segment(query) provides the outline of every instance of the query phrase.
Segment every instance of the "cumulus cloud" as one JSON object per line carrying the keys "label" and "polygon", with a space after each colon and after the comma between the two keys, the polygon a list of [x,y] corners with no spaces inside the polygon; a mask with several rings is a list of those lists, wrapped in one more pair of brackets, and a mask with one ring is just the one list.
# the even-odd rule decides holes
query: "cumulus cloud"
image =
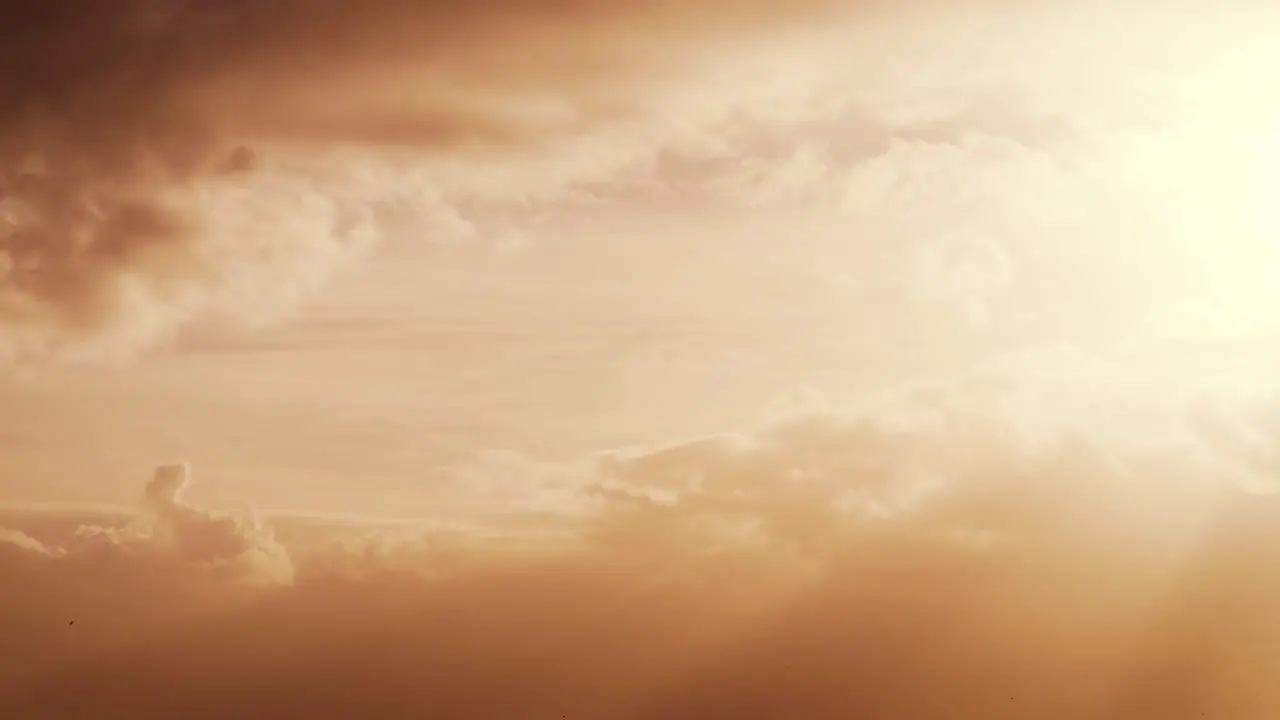
{"label": "cumulus cloud", "polygon": [[139,571],[149,573],[158,568],[177,573],[203,573],[236,582],[287,584],[293,581],[293,566],[287,551],[264,525],[255,511],[219,512],[191,505],[182,497],[189,481],[189,468],[185,463],[157,466],[154,477],[145,487],[138,513],[126,524],[82,524],[60,544],[47,544],[22,532],[7,530],[0,539],[10,549],[49,558],[72,565],[85,564],[91,571],[96,563],[105,562],[123,572]]}
{"label": "cumulus cloud", "polygon": [[[1044,412],[1060,402],[1019,379],[1001,375],[918,389],[860,409],[802,411],[754,431],[609,453],[557,473],[530,461],[531,483],[551,483],[562,510],[450,528],[375,526],[277,518],[273,534],[256,521],[194,508],[182,499],[186,468],[162,466],[143,494],[145,532],[117,523],[58,545],[35,519],[4,537],[6,578],[29,578],[5,596],[7,630],[21,647],[46,647],[39,671],[14,663],[5,667],[14,708],[65,717],[106,708],[152,717],[199,705],[210,713],[296,712],[318,717],[382,715],[578,717],[934,717],[946,712],[995,717],[1091,718],[1257,716],[1280,704],[1269,678],[1280,665],[1269,620],[1276,596],[1276,502],[1239,489],[1236,434],[1211,433],[1187,413],[1167,417],[1169,431],[1129,434],[1089,416]],[[261,571],[264,558],[284,559],[285,545],[295,573],[293,585],[246,584],[216,569],[232,562]],[[132,574],[102,547],[131,547]],[[576,505],[562,495],[566,477],[579,481]],[[73,600],[78,614],[73,631],[61,616]],[[509,457],[499,467],[509,477],[520,465]],[[125,611],[144,596],[147,614]],[[1248,412],[1261,428],[1268,415]]]}

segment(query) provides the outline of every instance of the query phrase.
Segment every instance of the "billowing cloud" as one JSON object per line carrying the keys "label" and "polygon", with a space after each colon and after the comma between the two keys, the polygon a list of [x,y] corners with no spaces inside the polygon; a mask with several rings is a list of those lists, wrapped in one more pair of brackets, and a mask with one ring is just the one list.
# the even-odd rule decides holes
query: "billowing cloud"
{"label": "billowing cloud", "polygon": [[[562,138],[575,138],[654,110],[652,90],[724,42],[789,21],[814,20],[836,3],[755,1],[725,13],[710,4],[455,2],[279,2],[221,3],[135,0],[91,9],[61,1],[8,10],[0,23],[0,99],[0,166],[0,356],[78,356],[127,353],[213,311],[256,320],[286,307],[378,234],[378,214],[406,196],[428,213],[433,198],[378,179],[380,164],[478,155],[511,166]],[[539,181],[483,191],[507,195],[549,189],[545,173]]]}
{"label": "billowing cloud", "polygon": [[237,582],[287,584],[293,581],[293,566],[287,551],[273,536],[253,509],[235,513],[213,511],[191,505],[182,497],[190,478],[187,464],[159,465],[152,481],[146,485],[138,512],[128,524],[87,524],[79,526],[71,537],[59,544],[46,544],[21,532],[7,530],[0,538],[11,550],[28,553],[73,565],[84,563],[92,566],[103,561],[123,572],[133,572],[140,568],[149,573],[155,566],[177,572],[203,573]]}

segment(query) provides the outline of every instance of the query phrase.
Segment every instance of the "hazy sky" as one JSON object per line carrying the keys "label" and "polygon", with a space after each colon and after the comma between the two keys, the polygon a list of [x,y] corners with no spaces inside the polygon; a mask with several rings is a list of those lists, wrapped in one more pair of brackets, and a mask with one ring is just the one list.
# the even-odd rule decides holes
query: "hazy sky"
{"label": "hazy sky", "polygon": [[[1280,487],[1280,415],[1274,374],[1280,346],[1280,5],[1254,1],[900,2],[843,1],[265,0],[221,2],[43,0],[0,15],[0,501],[134,507],[153,465],[188,460],[201,479],[187,491],[184,470],[161,470],[143,496],[144,529],[107,517],[0,519],[0,561],[42,574],[51,597],[106,578],[100,560],[137,579],[109,592],[227,611],[223,561],[298,592],[229,623],[265,648],[276,613],[311,607],[305,623],[379,599],[407,613],[420,596],[327,583],[440,560],[382,538],[345,546],[297,517],[341,514],[476,522],[496,512],[579,538],[591,559],[556,557],[548,576],[490,568],[446,593],[484,599],[452,643],[504,635],[477,629],[505,593],[541,596],[507,635],[542,647],[530,627],[640,590],[580,570],[625,566],[646,577],[703,545],[746,543],[744,577],[812,583],[788,599],[741,590],[673,590],[641,619],[634,675],[578,625],[570,678],[603,652],[599,698],[577,698],[605,717],[682,717],[754,706],[722,688],[758,678],[771,651],[819,647],[828,620],[888,664],[913,668],[988,717],[1175,718],[1210,707],[1242,720],[1277,697],[1229,667],[1280,668],[1276,654],[1253,649],[1215,666],[1227,637],[1204,625],[1237,600],[1243,629],[1274,600],[1275,577],[1247,582],[1249,564],[1275,554],[1273,490]],[[1074,706],[1051,692],[1021,710],[966,694],[963,677],[908,649],[916,626],[942,633],[937,658],[961,658],[967,631],[990,642],[999,671],[1027,686],[1087,666]],[[818,718],[846,707],[939,718],[887,678],[851,705],[818,703],[840,664],[819,652],[800,692]],[[995,581],[956,600],[980,608],[974,630],[956,631],[965,610],[931,605],[924,586],[975,572]],[[516,650],[494,684],[557,693],[549,670],[528,675]],[[687,629],[731,605],[753,620],[693,637]],[[1083,629],[1059,665],[1046,657],[1066,617]],[[256,516],[223,513],[245,502],[295,517],[273,531]],[[910,567],[878,596],[859,594],[856,578]],[[1090,591],[1080,602],[1037,595],[1043,578]],[[471,717],[473,696],[440,696],[440,717]],[[884,624],[841,625],[840,606],[861,608]],[[1170,591],[1231,576],[1213,598]],[[776,634],[734,634],[775,610]],[[25,612],[47,612],[36,591],[10,600]],[[154,646],[136,668],[194,646]],[[597,579],[545,591],[557,573]],[[142,631],[129,624],[99,637],[104,644]],[[1207,683],[1176,697],[1159,690],[1194,680]],[[1163,617],[1122,632],[1116,618]],[[201,625],[192,644],[222,635]],[[888,530],[864,519],[902,519]]]}
{"label": "hazy sky", "polygon": [[3,493],[26,500],[125,501],[151,462],[187,457],[201,467],[221,502],[250,496],[269,506],[375,511],[429,505],[447,486],[444,469],[490,449],[562,459],[611,447],[743,428],[796,392],[842,403],[906,380],[943,375],[1039,346],[1185,362],[1194,350],[1229,374],[1275,347],[1272,279],[1280,221],[1274,203],[1280,98],[1269,86],[1276,15],[1262,3],[1080,3],[1067,7],[990,2],[889,6],[758,2],[736,7],[506,3],[248,3],[244,5],[136,3],[105,18],[55,2],[7,30],[5,93],[18,97],[5,121],[0,350],[13,360],[0,378]]}

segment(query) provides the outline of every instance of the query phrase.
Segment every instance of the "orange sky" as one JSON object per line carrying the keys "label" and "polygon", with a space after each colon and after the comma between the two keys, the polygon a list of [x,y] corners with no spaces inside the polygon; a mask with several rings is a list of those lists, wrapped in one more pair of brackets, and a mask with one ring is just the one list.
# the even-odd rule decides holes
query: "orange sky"
{"label": "orange sky", "polygon": [[[218,482],[209,499],[378,513],[439,502],[441,469],[496,448],[561,460],[611,447],[742,428],[798,389],[842,404],[899,382],[946,375],[1038,347],[1070,346],[1122,366],[1148,355],[1196,362],[1178,371],[1194,386],[1265,372],[1275,347],[1270,274],[1279,229],[1270,200],[1278,99],[1265,88],[1273,14],[1250,5],[1083,5],[1073,11],[991,4],[836,10],[821,2],[659,12],[644,5],[532,21],[499,3],[473,13],[474,32],[513,38],[499,45],[414,44],[414,21],[431,28],[447,6],[333,4],[322,13],[280,2],[223,18],[208,7],[156,34],[154,56],[174,55],[163,68],[119,38],[32,65],[10,84],[31,109],[13,117],[6,153],[21,168],[9,184],[0,346],[14,359],[0,383],[6,410],[4,492],[22,500],[116,502],[130,499],[138,470],[157,460],[188,457]],[[125,231],[144,204],[175,228],[168,238]],[[567,31],[586,54],[567,66],[543,42]],[[46,19],[47,44],[71,43],[84,29]],[[493,137],[438,135],[441,116]],[[386,26],[416,49],[365,42]],[[253,163],[228,176],[217,164],[238,152]],[[623,44],[597,35],[638,21]],[[322,41],[344,49],[318,56],[304,48]],[[73,235],[104,251],[75,252]]]}
{"label": "orange sky", "polygon": [[[98,608],[148,597],[175,626],[141,614],[92,636],[99,659],[127,645],[138,673],[219,635],[193,618],[228,618],[230,636],[289,660],[309,652],[263,629],[298,611],[308,619],[404,613],[419,636],[376,657],[392,669],[449,625],[410,608],[478,605],[445,654],[515,638],[488,685],[460,671],[420,670],[529,695],[530,708],[569,691],[522,663],[548,647],[531,627],[551,623],[579,648],[561,675],[598,671],[599,697],[576,699],[600,717],[680,717],[745,708],[726,687],[758,685],[760,718],[797,693],[818,718],[855,709],[939,717],[885,668],[899,667],[984,717],[1254,717],[1280,699],[1239,667],[1275,667],[1274,651],[1235,648],[1216,624],[1225,606],[1243,608],[1233,633],[1256,634],[1276,579],[1259,564],[1272,556],[1280,453],[1274,370],[1280,360],[1280,90],[1280,13],[1265,2],[893,3],[747,0],[735,3],[269,0],[235,3],[134,0],[107,9],[49,0],[0,17],[0,502],[0,567],[42,578],[39,590],[2,599],[34,619],[117,568],[128,581],[95,595]],[[994,705],[996,687],[970,692],[957,664],[971,640],[991,650],[992,673],[1030,692],[1045,678],[1083,671],[1075,701],[1060,688],[1022,706]],[[636,618],[634,658],[594,643],[592,626],[563,618],[656,591]],[[768,687],[761,658],[780,651],[806,654],[809,675]],[[511,592],[534,595],[507,634],[479,630]],[[360,620],[325,650],[349,661],[381,631]],[[845,697],[835,690],[835,670],[854,663],[878,684]],[[58,668],[72,652],[39,628],[22,637]],[[200,482],[162,473],[136,506],[152,466],[189,461]],[[194,698],[227,671],[183,667]],[[492,555],[493,533],[550,558]],[[484,704],[462,691],[436,710],[464,717]],[[843,658],[822,627],[883,662]],[[841,620],[840,606],[860,608],[884,623]],[[1079,597],[1045,597],[1043,587],[1084,587]],[[372,692],[426,702],[397,683]],[[913,652],[925,627],[938,657]],[[148,632],[165,640],[144,652],[133,642]],[[857,588],[904,567],[877,592]],[[292,668],[299,678],[350,670]],[[1195,694],[1158,693],[1182,680]],[[940,582],[956,603],[932,600]]]}

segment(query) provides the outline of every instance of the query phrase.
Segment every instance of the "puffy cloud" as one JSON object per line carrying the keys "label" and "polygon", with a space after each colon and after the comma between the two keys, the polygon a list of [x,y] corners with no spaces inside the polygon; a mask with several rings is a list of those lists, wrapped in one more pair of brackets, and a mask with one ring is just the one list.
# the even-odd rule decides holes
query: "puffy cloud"
{"label": "puffy cloud", "polygon": [[157,567],[171,572],[205,574],[238,582],[285,584],[292,582],[294,570],[288,553],[252,509],[236,513],[214,511],[191,505],[182,497],[190,479],[187,464],[170,464],[157,467],[153,480],[145,486],[140,509],[125,524],[81,524],[62,544],[48,545],[24,533],[6,530],[0,539],[7,547],[95,571],[98,563],[106,563],[117,571],[150,573]]}
{"label": "puffy cloud", "polygon": [[[44,653],[38,672],[13,661],[5,667],[15,707],[30,715],[117,711],[150,716],[198,703],[210,713],[295,712],[319,717],[379,714],[466,717],[516,712],[528,717],[847,717],[852,714],[929,718],[944,711],[993,717],[1105,718],[1264,715],[1280,702],[1269,679],[1280,664],[1270,619],[1277,589],[1276,500],[1239,490],[1235,434],[1213,433],[1179,410],[1154,428],[1141,413],[1100,421],[1100,377],[1092,371],[1079,384],[1055,389],[1006,374],[971,377],[950,386],[920,388],[856,410],[807,409],[753,431],[646,449],[619,450],[560,471],[510,457],[486,460],[497,484],[547,483],[563,509],[464,525],[383,527],[278,517],[270,534],[255,519],[196,509],[182,499],[186,468],[165,465],[146,488],[139,524],[102,525],[95,540],[52,541],[53,531],[32,519],[4,539],[7,588],[6,638]],[[282,557],[284,546],[297,575],[293,585],[247,585],[218,570],[239,558]],[[563,505],[566,479],[579,479],[579,505]],[[70,603],[76,604],[76,626],[65,626]],[[1264,428],[1268,414],[1242,413]]]}
{"label": "puffy cloud", "polygon": [[151,521],[150,541],[159,551],[173,553],[180,562],[201,566],[231,565],[252,577],[259,577],[270,582],[288,582],[292,580],[293,569],[287,552],[264,527],[258,514],[252,509],[236,514],[217,513],[190,505],[181,497],[190,477],[186,464],[161,465],[144,491],[143,508]]}

